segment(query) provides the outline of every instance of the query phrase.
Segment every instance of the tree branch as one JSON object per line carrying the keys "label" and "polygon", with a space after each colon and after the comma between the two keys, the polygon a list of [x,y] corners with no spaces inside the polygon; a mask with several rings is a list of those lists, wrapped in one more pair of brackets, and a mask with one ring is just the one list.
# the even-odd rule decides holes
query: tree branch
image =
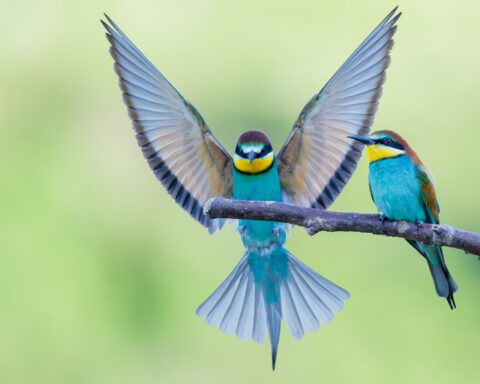
{"label": "tree branch", "polygon": [[327,211],[278,202],[271,202],[231,200],[222,198],[215,198],[208,201],[204,209],[205,214],[212,218],[250,219],[282,222],[305,227],[310,235],[323,231],[333,232],[337,231],[358,232],[404,238],[434,245],[451,247],[461,249],[468,253],[480,256],[480,234],[462,230],[446,225],[417,224],[401,221],[382,220],[380,215],[351,213],[343,213]]}

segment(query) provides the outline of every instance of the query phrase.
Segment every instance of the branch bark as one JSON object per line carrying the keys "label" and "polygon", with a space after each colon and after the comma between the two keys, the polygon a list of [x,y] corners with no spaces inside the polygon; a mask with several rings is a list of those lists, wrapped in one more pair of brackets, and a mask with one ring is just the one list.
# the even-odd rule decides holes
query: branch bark
{"label": "branch bark", "polygon": [[400,221],[382,220],[381,215],[352,213],[344,213],[321,210],[277,202],[272,202],[232,200],[221,198],[215,198],[208,201],[204,209],[205,214],[212,218],[251,219],[282,222],[305,227],[310,236],[322,231],[332,232],[339,231],[368,233],[414,240],[433,245],[444,246],[461,249],[468,253],[480,256],[480,234],[459,229],[446,225],[419,224]]}

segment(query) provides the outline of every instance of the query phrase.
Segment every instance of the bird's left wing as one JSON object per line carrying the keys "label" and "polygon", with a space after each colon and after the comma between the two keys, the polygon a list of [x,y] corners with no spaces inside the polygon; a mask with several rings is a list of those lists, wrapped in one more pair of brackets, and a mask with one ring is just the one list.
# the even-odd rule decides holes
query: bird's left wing
{"label": "bird's left wing", "polygon": [[372,124],[385,78],[385,72],[390,60],[389,53],[393,45],[392,38],[396,30],[395,24],[399,17],[395,8],[373,31],[354,52],[329,81],[321,91],[311,99],[303,109],[278,156],[279,170],[282,187],[287,201],[301,205],[325,209],[333,202],[350,178],[361,155],[362,144],[348,139],[348,135],[367,135]]}
{"label": "bird's left wing", "polygon": [[436,195],[434,181],[432,175],[423,164],[419,164],[417,168],[418,179],[420,180],[421,188],[420,196],[420,200],[425,210],[427,221],[428,223],[437,224],[439,223],[439,217],[440,209]]}
{"label": "bird's left wing", "polygon": [[231,158],[214,137],[198,111],[189,103],[178,92],[115,24],[107,15],[108,23],[102,22],[108,33],[106,35],[111,45],[110,51],[115,61],[114,68],[119,77],[124,100],[136,134],[137,142],[155,175],[179,205],[198,221],[212,232],[223,225],[223,220],[213,220],[204,215],[203,206],[209,198],[218,196],[231,197],[232,191]]}

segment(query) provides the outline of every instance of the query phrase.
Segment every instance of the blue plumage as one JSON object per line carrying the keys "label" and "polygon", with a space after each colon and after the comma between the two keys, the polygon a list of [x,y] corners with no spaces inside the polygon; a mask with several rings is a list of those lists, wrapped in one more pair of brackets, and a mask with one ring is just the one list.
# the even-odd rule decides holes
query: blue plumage
{"label": "blue plumage", "polygon": [[425,209],[418,197],[421,193],[421,186],[417,174],[417,167],[407,155],[403,155],[396,157],[388,158],[369,163],[369,182],[371,194],[376,206],[380,213],[393,220],[403,220],[413,222],[427,222]]}
{"label": "blue plumage", "polygon": [[[199,112],[186,100],[107,15],[108,23],[103,22],[126,106],[135,131],[137,142],[156,177],[181,207],[212,233],[223,226],[224,220],[210,218],[202,211],[210,198],[219,196],[236,199],[286,201],[299,205],[326,209],[340,193],[354,171],[361,154],[360,144],[346,140],[345,134],[367,134],[375,116],[388,65],[398,18],[395,7],[367,37],[321,90],[303,108],[282,148],[276,157],[267,137],[256,130],[241,134],[233,159],[216,139]],[[272,349],[272,362],[274,368],[282,318],[294,337],[300,339],[303,335],[332,320],[334,313],[341,309],[348,293],[303,264],[285,249],[286,227],[281,223],[241,220],[238,227],[246,252],[229,276],[197,310],[206,322],[238,337],[262,342],[268,331]]]}
{"label": "blue plumage", "polygon": [[[387,218],[394,220],[402,220],[411,222],[435,224],[439,223],[439,208],[431,176],[416,154],[402,137],[391,131],[381,131],[372,134],[368,137],[353,136],[350,137],[367,145],[367,154],[370,160],[369,171],[369,185],[372,198],[379,212]],[[443,248],[408,240],[409,244],[413,246],[427,261],[435,286],[438,295],[446,298],[452,310],[456,305],[453,295],[458,289],[446,265],[442,249]]]}
{"label": "blue plumage", "polygon": [[[225,281],[197,310],[197,314],[204,317],[207,322],[228,333],[233,333],[242,338],[249,338],[261,343],[267,330],[269,335],[272,352],[272,367],[275,368],[282,319],[284,319],[292,335],[297,339],[303,338],[304,333],[316,330],[319,326],[332,320],[333,314],[343,307],[343,303],[349,296],[348,292],[323,277],[303,264],[284,248],[286,233],[284,224],[269,221],[239,220],[238,229],[247,252],[230,276]],[[269,169],[257,174],[245,174],[233,167],[233,197],[242,200],[258,200],[281,201],[282,195],[276,159]]]}

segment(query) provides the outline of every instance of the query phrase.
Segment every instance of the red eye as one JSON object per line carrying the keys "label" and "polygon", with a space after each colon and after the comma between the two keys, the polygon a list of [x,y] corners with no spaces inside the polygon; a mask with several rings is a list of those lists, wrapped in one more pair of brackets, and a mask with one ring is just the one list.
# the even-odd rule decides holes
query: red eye
{"label": "red eye", "polygon": [[384,144],[388,145],[392,145],[393,143],[394,142],[390,139],[386,139],[382,142],[384,142]]}

